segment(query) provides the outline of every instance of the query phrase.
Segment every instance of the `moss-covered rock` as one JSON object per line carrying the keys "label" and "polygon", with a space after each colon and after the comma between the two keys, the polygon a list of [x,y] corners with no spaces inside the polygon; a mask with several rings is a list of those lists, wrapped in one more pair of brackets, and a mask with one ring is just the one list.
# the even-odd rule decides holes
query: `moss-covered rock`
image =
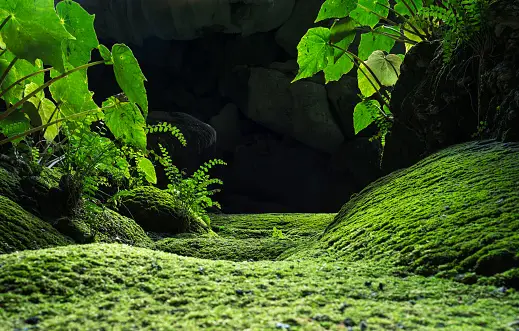
{"label": "moss-covered rock", "polygon": [[370,185],[345,205],[317,244],[298,256],[320,256],[325,252],[336,258],[347,260],[376,260],[382,263],[394,263],[419,274],[452,277],[472,283],[482,277],[495,276],[495,280],[519,288],[518,268],[519,263],[519,144],[486,141],[469,143],[451,147],[427,158],[410,168],[390,174]]}
{"label": "moss-covered rock", "polygon": [[61,232],[71,237],[78,243],[89,243],[93,242],[114,243],[121,243],[129,245],[148,248],[151,248],[155,245],[149,236],[144,231],[134,220],[121,215],[116,212],[105,207],[98,206],[90,202],[86,202],[82,209],[74,217],[68,218],[61,218],[56,222],[55,227]]}
{"label": "moss-covered rock", "polygon": [[209,233],[209,227],[201,218],[185,208],[170,194],[157,188],[149,186],[142,186],[125,193],[119,194],[120,208],[118,209],[121,214],[135,220],[141,227],[147,231],[176,234],[189,232],[196,233]]}
{"label": "moss-covered rock", "polygon": [[339,261],[325,263],[317,260],[246,262],[216,261],[182,257],[167,253],[117,244],[90,244],[23,252],[0,256],[0,324],[11,329],[25,329],[31,321],[41,330],[284,330],[345,330],[350,326],[355,330],[431,330],[437,329],[457,331],[508,330],[519,314],[519,294],[513,291],[503,291],[487,286],[470,286],[443,279],[412,276],[405,278],[392,276],[386,267],[362,263]]}
{"label": "moss-covered rock", "polygon": [[54,229],[51,225],[29,213],[17,204],[5,196],[0,195],[0,254],[29,249],[37,249],[70,244],[72,241]]}

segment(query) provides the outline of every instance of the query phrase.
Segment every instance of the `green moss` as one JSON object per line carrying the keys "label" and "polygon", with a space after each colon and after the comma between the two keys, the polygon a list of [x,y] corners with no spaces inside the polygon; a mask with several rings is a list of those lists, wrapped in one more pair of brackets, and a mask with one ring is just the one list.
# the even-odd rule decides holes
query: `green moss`
{"label": "green moss", "polygon": [[509,281],[506,285],[518,282],[516,270],[519,266],[517,254],[519,248],[519,144],[505,144],[487,141],[469,143],[452,147],[431,156],[409,168],[389,175],[372,184],[344,206],[318,243],[308,250],[301,252],[299,256],[312,255],[319,256],[326,252],[332,257],[351,261],[363,259],[381,261],[403,266],[411,271],[426,275],[447,274],[463,277],[466,273],[475,272],[476,277],[485,276],[498,276],[505,271],[510,276],[493,278]]}
{"label": "green moss", "polygon": [[86,203],[85,207],[78,215],[71,219],[63,219],[63,225],[57,227],[65,233],[66,233],[80,243],[88,242],[121,243],[141,247],[150,248],[154,246],[153,242],[139,225],[135,221],[107,208],[103,208],[91,203]]}
{"label": "green moss", "polygon": [[71,243],[72,241],[64,236],[54,229],[51,225],[29,213],[23,209],[17,204],[8,198],[0,195],[0,254],[21,250],[32,249],[37,249],[61,245],[66,245]]}
{"label": "green moss", "polygon": [[270,214],[246,214],[224,215],[210,215],[212,227],[220,236],[238,238],[266,238],[272,236],[272,232],[274,227],[282,231],[284,235],[291,239],[298,239],[314,237],[322,234],[323,230],[333,221],[334,214],[280,214],[272,213]]}
{"label": "green moss", "polygon": [[171,254],[117,244],[91,244],[35,251],[29,251],[0,256],[0,304],[3,308],[0,318],[0,325],[8,325],[13,329],[26,327],[24,320],[31,318],[38,320],[38,328],[44,330],[134,329],[181,330],[215,329],[220,330],[271,330],[282,329],[279,323],[289,325],[291,330],[345,330],[344,321],[351,322],[358,328],[362,320],[370,330],[430,330],[440,327],[445,330],[507,330],[507,325],[515,320],[519,313],[519,294],[512,291],[504,292],[485,286],[469,286],[447,280],[414,276],[404,278],[389,276],[390,271],[381,266],[340,261],[324,263],[313,260],[305,261],[251,262],[213,261],[181,257]]}
{"label": "green moss", "polygon": [[[212,227],[219,236],[200,236],[192,237],[178,236],[156,241],[156,249],[185,256],[220,260],[244,261],[275,260],[288,255],[300,245],[318,237],[332,220],[334,215],[330,214],[271,214],[251,215],[241,214],[239,215],[210,215]],[[277,239],[272,237],[274,227],[282,231],[286,239]]]}
{"label": "green moss", "polygon": [[120,206],[119,211],[122,215],[132,218],[147,231],[175,233],[191,232],[196,233],[209,233],[209,228],[201,218],[190,211],[185,209],[171,195],[164,191],[147,185],[119,195]]}
{"label": "green moss", "polygon": [[0,195],[5,196],[12,200],[17,200],[19,196],[23,194],[20,184],[20,179],[18,175],[12,173],[1,167],[0,168]]}
{"label": "green moss", "polygon": [[156,249],[175,254],[200,258],[219,260],[244,261],[276,260],[279,256],[290,248],[296,247],[298,243],[297,241],[286,239],[264,238],[238,239],[218,237],[200,237],[196,238],[168,238],[156,242]]}

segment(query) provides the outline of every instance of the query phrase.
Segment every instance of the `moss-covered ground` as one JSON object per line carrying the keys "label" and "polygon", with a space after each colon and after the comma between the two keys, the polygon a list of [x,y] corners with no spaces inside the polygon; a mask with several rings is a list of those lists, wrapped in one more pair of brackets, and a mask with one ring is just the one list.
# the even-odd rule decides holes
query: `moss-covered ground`
{"label": "moss-covered ground", "polygon": [[519,315],[519,293],[488,286],[471,286],[436,278],[425,278],[420,276],[396,277],[384,266],[364,263],[322,262],[317,260],[244,262],[216,261],[192,258],[118,244],[90,244],[23,252],[1,256],[0,289],[0,317],[6,330],[23,329],[33,323],[41,330],[191,330],[210,329],[233,330],[287,330],[346,330],[348,325],[355,326],[354,330],[361,330],[361,324],[367,326],[369,330],[430,330],[438,328],[446,330],[508,330]]}
{"label": "moss-covered ground", "polygon": [[[74,245],[0,255],[0,330],[289,330],[519,330],[519,263],[519,248],[517,235],[519,227],[519,145],[479,142],[452,147],[429,157],[411,168],[396,172],[373,183],[344,206],[338,215],[221,215],[212,217],[212,226],[217,235],[182,235],[157,241],[154,250],[118,244],[97,243],[78,246]],[[273,227],[283,232],[284,239],[273,237]]]}
{"label": "moss-covered ground", "polygon": [[[334,214],[260,214],[256,215],[211,215],[212,227],[218,236],[211,235],[205,236],[179,236],[156,241],[156,249],[185,256],[219,260],[246,261],[275,260],[287,255],[294,249],[306,243],[317,240],[328,224],[332,222]],[[273,236],[275,228],[282,233],[282,238]]]}

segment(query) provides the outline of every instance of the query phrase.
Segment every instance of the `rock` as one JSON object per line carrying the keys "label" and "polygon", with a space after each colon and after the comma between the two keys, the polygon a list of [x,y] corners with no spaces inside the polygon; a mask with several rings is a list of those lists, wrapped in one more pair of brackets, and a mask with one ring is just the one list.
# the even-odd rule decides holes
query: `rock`
{"label": "rock", "polygon": [[226,64],[229,69],[237,65],[266,66],[275,61],[283,51],[276,43],[271,33],[257,33],[246,37],[240,36],[226,42],[225,47],[225,54]]}
{"label": "rock", "polygon": [[247,117],[259,123],[276,132],[288,135],[303,143],[320,151],[331,153],[342,143],[343,137],[337,125],[332,118],[329,108],[325,86],[306,81],[300,81],[290,84],[291,79],[284,74],[275,70],[259,68],[252,68],[248,84],[249,88],[248,108],[244,111]]}
{"label": "rock", "polygon": [[211,118],[209,124],[216,130],[217,136],[216,146],[221,150],[232,152],[239,143],[241,137],[239,111],[235,105],[231,103],[229,103],[221,110],[219,114]]}
{"label": "rock", "polygon": [[258,32],[266,32],[277,28],[290,17],[294,4],[294,0],[282,0],[258,1],[252,2],[247,0],[235,1],[206,0],[198,1],[180,1],[173,2],[166,0],[136,0],[114,0],[108,8],[102,0],[80,0],[81,5],[90,13],[96,15],[95,26],[97,34],[102,38],[141,45],[146,38],[155,37],[166,40],[190,40],[216,33],[225,33],[249,35]]}
{"label": "rock", "polygon": [[[519,262],[517,255],[519,244],[515,229],[519,228],[519,218],[512,216],[519,213],[519,143],[504,143],[493,140],[487,140],[459,144],[442,150],[406,169],[396,171],[373,182],[346,203],[320,239],[318,247],[329,252],[331,259],[343,259],[383,261],[395,264],[405,271],[427,276],[449,278],[460,281],[458,274],[475,272],[474,280],[480,283],[511,287],[519,285]],[[304,250],[292,257],[309,256]],[[447,202],[450,207],[447,211],[443,208]],[[502,197],[507,202],[497,203]],[[389,250],[395,254],[386,254]]]}
{"label": "rock", "polygon": [[61,234],[48,223],[26,211],[22,207],[5,196],[0,195],[0,254],[10,253],[12,252],[30,249],[39,249],[63,245],[71,244],[72,240]]}
{"label": "rock", "polygon": [[323,0],[297,0],[290,18],[276,31],[276,42],[289,54],[295,57],[297,54],[297,45],[307,30],[315,26],[314,22],[323,3]]}
{"label": "rock", "polygon": [[120,205],[119,212],[125,216],[134,219],[144,230],[161,233],[169,233],[173,234],[189,232],[201,233],[205,233],[209,232],[209,228],[201,218],[195,215],[184,207],[168,193],[157,188],[142,186],[120,195]]}
{"label": "rock", "polygon": [[[86,202],[86,206],[72,217],[68,218],[62,218],[55,227],[63,233],[73,238],[76,242],[81,243],[99,242],[108,243],[121,243],[134,246],[148,248],[154,247],[154,243],[144,231],[142,227],[137,224],[135,220],[124,216],[104,206],[98,206],[90,202]],[[61,224],[64,228],[59,228]]]}

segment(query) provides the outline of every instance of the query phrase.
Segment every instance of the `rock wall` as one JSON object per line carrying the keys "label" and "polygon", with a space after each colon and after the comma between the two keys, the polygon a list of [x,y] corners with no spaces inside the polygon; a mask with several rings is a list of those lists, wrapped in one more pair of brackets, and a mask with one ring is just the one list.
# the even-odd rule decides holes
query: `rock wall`
{"label": "rock wall", "polygon": [[[216,174],[222,177],[225,183],[219,199],[226,212],[335,212],[351,195],[379,176],[379,145],[368,141],[370,135],[354,137],[351,117],[358,94],[355,77],[344,77],[338,82],[325,85],[323,76],[291,83],[297,72],[297,44],[306,31],[313,26],[322,1],[318,0],[297,0],[293,6],[287,1],[279,8],[280,1],[272,1],[271,11],[255,22],[252,33],[207,32],[195,39],[188,32],[182,37],[155,34],[142,40],[141,45],[130,44],[148,80],[147,86],[151,118],[162,117],[166,113],[186,113],[212,126],[217,134],[216,144],[199,151],[188,143],[187,151],[181,152],[178,145],[172,144],[170,152],[180,167],[193,171],[196,166],[209,158],[218,157],[224,159],[229,165]],[[111,68],[96,67],[89,70],[92,88],[99,103],[108,96],[119,92],[110,72]],[[101,21],[105,11],[117,12],[116,1],[104,9],[90,5],[96,2],[85,0],[86,8],[91,8]],[[100,36],[115,38],[119,30],[114,27],[107,31],[100,29]],[[244,0],[231,6],[251,6],[260,12],[263,4],[246,4]],[[282,18],[260,28],[260,22],[269,21],[269,14]],[[108,45],[116,40],[104,38],[102,42]],[[124,4],[130,6],[140,1]],[[125,28],[125,33],[133,30]]]}

